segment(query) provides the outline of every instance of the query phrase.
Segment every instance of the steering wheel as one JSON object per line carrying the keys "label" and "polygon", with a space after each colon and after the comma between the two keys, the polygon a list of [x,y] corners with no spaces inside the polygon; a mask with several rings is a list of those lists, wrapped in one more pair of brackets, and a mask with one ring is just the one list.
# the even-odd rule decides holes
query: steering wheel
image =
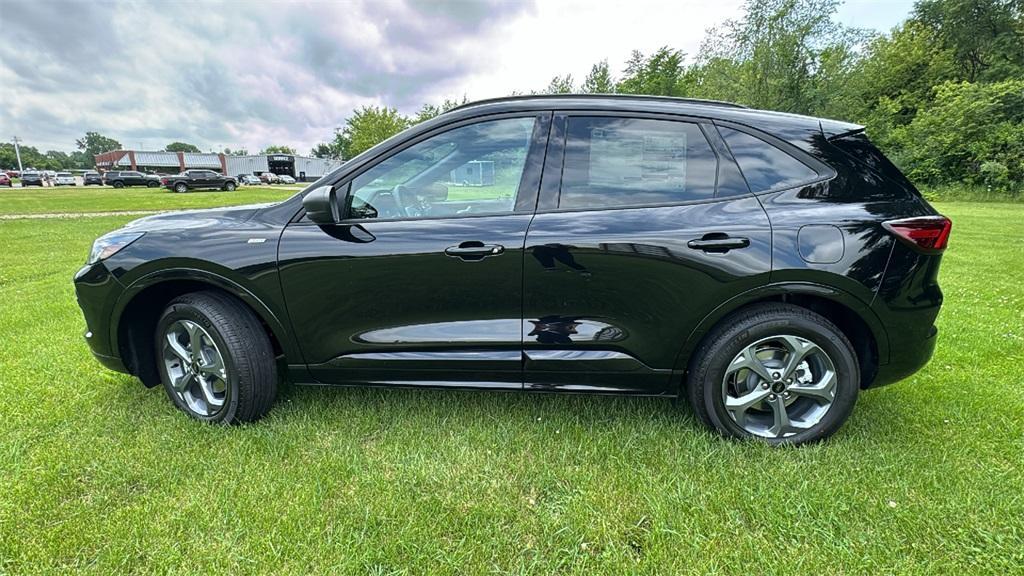
{"label": "steering wheel", "polygon": [[392,189],[391,193],[404,217],[418,217],[427,216],[430,211],[430,205],[424,201],[413,191],[401,184],[396,186]]}

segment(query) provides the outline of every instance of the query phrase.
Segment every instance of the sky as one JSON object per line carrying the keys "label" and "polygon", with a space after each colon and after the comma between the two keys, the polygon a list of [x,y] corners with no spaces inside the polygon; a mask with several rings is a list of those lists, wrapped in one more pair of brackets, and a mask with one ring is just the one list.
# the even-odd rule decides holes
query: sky
{"label": "sky", "polygon": [[[118,139],[126,149],[161,149],[172,141],[190,142],[205,150],[242,147],[253,153],[269,145],[289,145],[305,155],[316,142],[327,141],[356,107],[385,104],[412,115],[425,103],[439,104],[446,98],[473,100],[544,88],[554,75],[572,74],[579,82],[594,63],[607,58],[613,73],[620,72],[633,49],[649,53],[665,45],[695,56],[706,30],[740,14],[742,1],[487,0],[354,0],[342,2],[225,2],[0,0],[0,142],[19,136],[25,145],[70,152],[87,130]],[[913,6],[910,0],[848,0],[836,14],[840,23],[885,32],[906,18]]]}

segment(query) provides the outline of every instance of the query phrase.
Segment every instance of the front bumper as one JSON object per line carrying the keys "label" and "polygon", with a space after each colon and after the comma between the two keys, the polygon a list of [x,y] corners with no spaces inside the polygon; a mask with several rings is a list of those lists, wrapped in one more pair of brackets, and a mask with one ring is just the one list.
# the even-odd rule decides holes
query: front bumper
{"label": "front bumper", "polygon": [[105,367],[120,372],[128,372],[120,356],[117,344],[112,337],[111,317],[114,305],[124,288],[109,271],[102,262],[84,266],[73,276],[77,301],[82,311],[86,324],[85,339],[97,360]]}

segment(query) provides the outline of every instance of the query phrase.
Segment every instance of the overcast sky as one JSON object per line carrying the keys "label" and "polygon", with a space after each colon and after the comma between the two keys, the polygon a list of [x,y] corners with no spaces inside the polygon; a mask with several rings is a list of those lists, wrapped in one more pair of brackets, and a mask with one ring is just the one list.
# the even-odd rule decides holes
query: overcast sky
{"label": "overcast sky", "polygon": [[[276,3],[262,2],[191,3],[170,1],[111,3],[92,1],[0,0],[0,140],[9,141],[13,135],[40,149],[74,150],[74,140],[90,130],[118,139],[127,148],[160,149],[171,141],[187,141],[205,150],[245,147],[252,153],[269,144],[289,144],[305,155],[316,142],[327,140],[356,106],[382,103],[412,114],[424,103],[440,103],[445,97],[478,99],[545,87],[552,76],[570,73],[580,81],[594,62],[607,58],[614,72],[620,71],[633,48],[648,52],[666,44],[694,56],[706,29],[739,14],[740,0],[706,2],[630,0],[622,3],[605,0],[477,2],[427,0]],[[837,17],[845,24],[885,31],[902,21],[913,7],[910,0],[847,0]]]}

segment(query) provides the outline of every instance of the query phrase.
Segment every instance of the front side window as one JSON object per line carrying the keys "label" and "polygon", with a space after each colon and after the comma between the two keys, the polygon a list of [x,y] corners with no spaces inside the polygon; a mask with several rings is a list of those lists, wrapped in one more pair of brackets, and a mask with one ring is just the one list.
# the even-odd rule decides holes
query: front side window
{"label": "front side window", "polygon": [[386,159],[353,180],[348,198],[348,218],[426,218],[509,213],[513,211],[536,120],[530,117],[493,120],[460,127],[428,138]]}
{"label": "front side window", "polygon": [[577,209],[665,204],[713,198],[715,194],[717,159],[699,126],[688,122],[627,118],[593,117],[571,117],[568,121],[565,156],[558,208]]}
{"label": "front side window", "polygon": [[812,181],[818,177],[818,173],[790,155],[765,141],[743,132],[722,126],[719,131],[736,160],[751,191],[755,193],[789,188]]}

